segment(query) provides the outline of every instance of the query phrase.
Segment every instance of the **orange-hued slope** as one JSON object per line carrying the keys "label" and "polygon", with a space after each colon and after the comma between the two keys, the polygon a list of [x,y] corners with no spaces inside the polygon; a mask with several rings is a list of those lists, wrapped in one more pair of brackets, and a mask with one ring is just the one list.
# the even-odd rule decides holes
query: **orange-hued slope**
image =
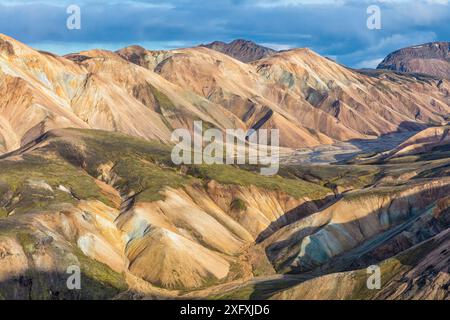
{"label": "orange-hued slope", "polygon": [[115,53],[102,50],[92,50],[62,57],[34,50],[7,36],[0,34],[0,152],[12,151],[51,129],[71,127],[102,129],[169,143],[171,131],[176,128],[192,128],[194,120],[202,120],[210,127],[224,129],[276,128],[280,130],[281,146],[293,148],[309,147],[341,141],[376,136],[399,130],[419,129],[426,124],[440,124],[450,112],[449,82],[382,72],[369,76],[344,67],[307,49],[299,49],[278,53],[270,57],[247,64],[216,51],[202,47],[169,51],[149,51],[137,46],[125,48]]}

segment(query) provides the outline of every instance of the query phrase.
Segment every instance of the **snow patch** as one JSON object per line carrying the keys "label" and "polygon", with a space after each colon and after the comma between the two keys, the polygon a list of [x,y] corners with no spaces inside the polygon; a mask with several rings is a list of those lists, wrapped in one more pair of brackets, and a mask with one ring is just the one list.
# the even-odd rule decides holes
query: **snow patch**
{"label": "snow patch", "polygon": [[58,188],[59,190],[69,194],[72,195],[71,191],[69,191],[71,190],[62,185],[59,185]]}
{"label": "snow patch", "polygon": [[32,188],[37,189],[41,189],[46,190],[53,193],[53,188],[43,180],[28,180],[28,185]]}

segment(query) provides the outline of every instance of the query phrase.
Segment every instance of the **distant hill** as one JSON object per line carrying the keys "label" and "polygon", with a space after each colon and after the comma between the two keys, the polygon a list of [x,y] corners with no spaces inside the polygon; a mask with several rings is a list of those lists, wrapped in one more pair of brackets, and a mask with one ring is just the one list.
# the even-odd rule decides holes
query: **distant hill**
{"label": "distant hill", "polygon": [[450,42],[435,42],[401,49],[390,54],[379,64],[378,69],[386,69],[411,73],[420,73],[446,79],[450,79]]}
{"label": "distant hill", "polygon": [[228,55],[236,59],[246,63],[254,61],[274,55],[278,51],[257,44],[251,41],[241,39],[233,41],[229,43],[225,43],[220,41],[216,41],[209,44],[201,45],[202,47],[206,47],[220,52]]}

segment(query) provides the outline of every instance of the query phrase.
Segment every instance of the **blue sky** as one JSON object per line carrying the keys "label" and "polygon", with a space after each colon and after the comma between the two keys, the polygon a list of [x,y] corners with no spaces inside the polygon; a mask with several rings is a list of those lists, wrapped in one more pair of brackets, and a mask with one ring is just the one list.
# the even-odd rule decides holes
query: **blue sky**
{"label": "blue sky", "polygon": [[[450,0],[166,0],[145,0],[110,1],[88,0],[31,1],[23,0],[10,1],[0,0],[0,32],[11,36],[36,48],[61,54],[94,48],[100,48],[113,50],[132,44],[139,44],[150,49],[165,49],[193,46],[215,40],[229,41],[238,38],[245,38],[278,49],[287,49],[295,47],[308,47],[343,64],[355,67],[373,67],[391,51],[407,46],[433,41],[450,41]],[[66,7],[72,3],[81,7],[81,30],[67,30],[66,25]],[[367,7],[374,4],[381,8],[382,30],[370,30],[366,27]]]}

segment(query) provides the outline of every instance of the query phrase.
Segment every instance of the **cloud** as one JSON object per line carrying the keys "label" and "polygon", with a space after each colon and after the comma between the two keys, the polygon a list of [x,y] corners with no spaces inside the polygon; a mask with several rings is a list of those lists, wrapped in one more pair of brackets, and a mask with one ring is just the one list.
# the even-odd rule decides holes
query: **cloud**
{"label": "cloud", "polygon": [[[0,31],[19,40],[49,51],[55,50],[59,53],[78,51],[95,46],[112,49],[132,44],[144,44],[152,49],[172,48],[176,45],[189,46],[216,40],[228,41],[238,38],[246,38],[277,49],[286,49],[296,47],[309,47],[323,55],[335,57],[339,62],[351,66],[355,66],[378,59],[403,46],[436,40],[450,40],[450,30],[448,23],[450,19],[449,1],[445,0],[270,0],[218,0],[210,1],[188,0],[130,0],[122,1],[78,0],[82,14],[82,30],[67,30],[66,25],[67,14],[65,9],[74,0],[48,1],[50,0],[30,1],[23,0],[11,1],[0,0]],[[380,6],[382,14],[382,30],[370,30],[366,28],[367,6],[375,3]]]}
{"label": "cloud", "polygon": [[341,5],[345,4],[345,0],[259,0],[258,2],[257,0],[255,5],[261,7],[265,8],[282,7],[292,7],[310,5],[318,6],[329,5]]}
{"label": "cloud", "polygon": [[354,67],[358,69],[373,68],[373,69],[377,67],[383,60],[385,58],[374,58],[376,59],[364,60],[356,64]]}
{"label": "cloud", "polygon": [[261,43],[261,45],[278,51],[293,49],[293,46],[289,44],[270,43],[269,43]]}

